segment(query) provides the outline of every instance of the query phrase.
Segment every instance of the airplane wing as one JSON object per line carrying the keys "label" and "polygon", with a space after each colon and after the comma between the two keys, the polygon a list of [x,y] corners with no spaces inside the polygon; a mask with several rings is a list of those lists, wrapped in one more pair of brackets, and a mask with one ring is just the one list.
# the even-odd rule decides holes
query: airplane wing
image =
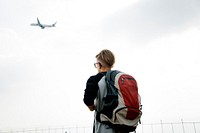
{"label": "airplane wing", "polygon": [[40,26],[43,30],[45,27],[45,26],[41,24],[38,18],[37,17],[38,26]]}
{"label": "airplane wing", "polygon": [[38,25],[42,25],[41,24],[38,18],[37,19]]}

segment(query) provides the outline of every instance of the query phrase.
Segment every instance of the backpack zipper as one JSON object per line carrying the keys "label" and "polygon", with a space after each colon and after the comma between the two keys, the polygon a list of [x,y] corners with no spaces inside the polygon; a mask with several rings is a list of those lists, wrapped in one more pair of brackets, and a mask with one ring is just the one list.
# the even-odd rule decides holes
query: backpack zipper
{"label": "backpack zipper", "polygon": [[122,84],[124,84],[124,78],[120,79],[122,80]]}
{"label": "backpack zipper", "polygon": [[136,80],[133,78],[121,78],[122,84],[124,84],[124,80],[126,79],[131,80]]}

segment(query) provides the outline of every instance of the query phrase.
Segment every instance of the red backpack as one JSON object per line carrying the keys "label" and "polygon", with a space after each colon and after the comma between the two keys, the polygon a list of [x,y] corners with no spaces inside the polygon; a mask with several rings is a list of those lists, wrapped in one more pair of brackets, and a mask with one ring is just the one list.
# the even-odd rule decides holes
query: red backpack
{"label": "red backpack", "polygon": [[140,119],[142,114],[141,108],[141,106],[142,108],[140,95],[138,93],[138,89],[136,80],[130,75],[124,73],[116,70],[112,70],[114,71],[108,71],[106,74],[105,80],[107,85],[107,93],[103,100],[103,108],[101,111],[97,112],[97,120],[103,123],[107,124],[111,127],[117,130],[127,131],[130,132],[135,131],[136,127],[140,123]]}

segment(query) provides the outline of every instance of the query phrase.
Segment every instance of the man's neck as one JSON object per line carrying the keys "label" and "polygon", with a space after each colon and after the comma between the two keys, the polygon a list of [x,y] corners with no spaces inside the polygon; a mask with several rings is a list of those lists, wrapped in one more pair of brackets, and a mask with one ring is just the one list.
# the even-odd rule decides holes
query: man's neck
{"label": "man's neck", "polygon": [[112,69],[110,68],[105,67],[107,68],[102,68],[98,71],[101,72],[106,72]]}

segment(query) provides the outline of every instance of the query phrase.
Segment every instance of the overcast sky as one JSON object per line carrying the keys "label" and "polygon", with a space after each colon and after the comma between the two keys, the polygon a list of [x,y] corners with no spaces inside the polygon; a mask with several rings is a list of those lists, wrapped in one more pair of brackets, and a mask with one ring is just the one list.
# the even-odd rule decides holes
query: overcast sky
{"label": "overcast sky", "polygon": [[[0,0],[0,106],[0,125],[2,129],[7,128],[19,128],[34,127],[57,126],[91,125],[93,121],[93,113],[88,110],[83,103],[83,96],[86,82],[90,75],[96,74],[97,72],[93,65],[95,61],[95,55],[102,49],[107,48],[114,52],[116,59],[115,69],[121,70],[134,76],[138,82],[139,92],[142,98],[143,110],[142,122],[147,123],[162,121],[180,121],[180,119],[187,121],[199,121],[200,115],[199,101],[200,89],[199,81],[200,77],[200,0],[128,0],[124,1],[120,0],[104,0],[100,1],[88,0],[45,0],[41,1],[37,0]],[[43,24],[52,24],[57,21],[56,28],[47,28],[43,29],[29,25],[36,22],[37,16]]]}

